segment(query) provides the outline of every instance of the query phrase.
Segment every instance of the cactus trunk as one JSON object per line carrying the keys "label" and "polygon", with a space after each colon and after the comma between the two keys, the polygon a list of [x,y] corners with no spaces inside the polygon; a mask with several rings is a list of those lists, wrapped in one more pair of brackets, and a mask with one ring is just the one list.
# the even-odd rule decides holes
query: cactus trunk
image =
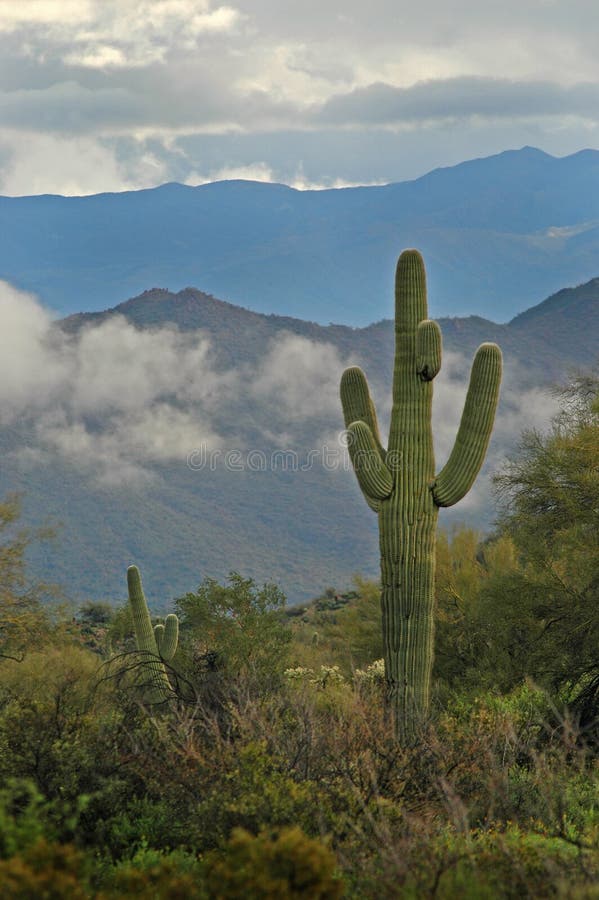
{"label": "cactus trunk", "polygon": [[369,506],[379,514],[382,593],[381,599],[387,694],[398,738],[403,742],[411,741],[428,711],[433,657],[435,545],[438,508],[455,504],[469,490],[483,462],[492,427],[501,377],[501,353],[494,343],[480,346],[474,361],[468,394],[455,446],[446,466],[436,477],[431,424],[432,382],[441,366],[441,334],[438,325],[427,318],[425,271],[420,254],[412,250],[402,253],[396,271],[395,358],[391,423],[387,451],[381,443],[375,409],[363,371],[356,367],[347,370],[342,377],[341,393],[345,422],[350,437],[349,450],[359,482]]}
{"label": "cactus trunk", "polygon": [[[412,739],[415,725],[429,707],[431,674],[433,661],[434,611],[434,586],[436,513],[424,515],[414,528],[406,521],[390,520],[394,513],[388,514],[385,507],[392,505],[385,502],[380,514],[380,538],[382,550],[381,563],[382,586],[381,601],[384,652],[388,704],[393,713],[397,735],[402,742]],[[392,545],[395,552],[389,553]]]}

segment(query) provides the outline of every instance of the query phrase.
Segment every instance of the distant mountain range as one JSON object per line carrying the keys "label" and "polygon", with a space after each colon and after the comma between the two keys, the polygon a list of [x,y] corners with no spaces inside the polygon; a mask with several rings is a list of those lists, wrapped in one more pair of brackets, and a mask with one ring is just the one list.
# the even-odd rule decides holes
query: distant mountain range
{"label": "distant mountain range", "polygon": [[599,255],[599,151],[587,150],[559,159],[529,147],[436,170],[416,180],[389,185],[335,190],[299,191],[282,185],[239,181],[222,182],[193,187],[173,183],[149,190],[82,197],[43,196],[0,199],[0,277],[33,293],[61,314],[99,309],[155,284],[176,291],[196,283],[212,293],[261,312],[282,314],[323,323],[339,321],[362,326],[388,315],[388,284],[398,251],[410,245],[419,248],[425,256],[429,277],[432,316],[477,315],[503,323],[565,284],[583,283],[597,274]]}
{"label": "distant mountain range", "polygon": [[[149,595],[157,607],[194,588],[205,575],[222,577],[232,568],[257,578],[277,580],[293,603],[317,595],[327,585],[346,587],[353,572],[376,576],[378,559],[376,521],[363,502],[351,471],[319,465],[302,468],[195,468],[186,464],[190,445],[183,440],[177,456],[152,466],[153,480],[138,484],[125,478],[118,485],[98,482],[86,458],[95,440],[108,440],[107,412],[93,410],[87,425],[92,443],[84,446],[77,462],[41,447],[37,416],[0,428],[0,492],[23,490],[26,523],[60,522],[56,545],[35,549],[30,558],[36,575],[62,583],[74,599],[123,599],[126,565],[136,561],[144,573]],[[191,288],[175,294],[155,288],[104,312],[73,315],[58,325],[73,345],[111,323],[120,331],[125,321],[135,325],[134,334],[170,335],[174,327],[192,343],[208,337],[215,374],[238,373],[226,401],[212,414],[211,425],[221,436],[226,447],[254,448],[265,454],[291,447],[304,454],[334,436],[343,425],[335,391],[342,368],[348,360],[360,362],[367,371],[384,418],[389,399],[394,330],[389,319],[360,329],[339,325],[322,326],[297,319],[251,312]],[[512,450],[522,427],[544,420],[542,387],[562,379],[572,367],[590,368],[599,358],[599,277],[587,283],[558,293],[502,326],[478,317],[441,319],[444,340],[444,365],[451,378],[435,389],[442,405],[436,409],[434,431],[445,453],[461,409],[464,375],[476,346],[483,340],[495,340],[504,348],[506,376],[497,431],[491,447],[490,469]],[[457,506],[453,518],[488,527],[495,512],[486,492],[481,504]],[[159,403],[183,414],[190,401],[188,394],[168,396],[168,386]],[[330,367],[320,382],[304,384],[302,380],[315,366]],[[151,358],[140,360],[139,388],[152,376]],[[294,371],[294,360],[312,352],[316,361]],[[393,306],[388,284],[386,312]]]}

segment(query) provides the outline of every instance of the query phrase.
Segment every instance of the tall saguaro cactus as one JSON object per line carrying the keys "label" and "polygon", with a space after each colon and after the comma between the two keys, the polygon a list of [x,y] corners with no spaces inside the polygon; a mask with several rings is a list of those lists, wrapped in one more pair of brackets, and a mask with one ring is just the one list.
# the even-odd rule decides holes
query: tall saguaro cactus
{"label": "tall saguaro cactus", "polygon": [[147,699],[154,703],[162,702],[173,694],[163,661],[171,661],[177,649],[179,623],[176,614],[169,614],[163,624],[152,625],[138,566],[131,565],[127,571],[128,591],[133,620],[137,649],[143,656],[143,663],[145,676],[144,681],[147,688]]}
{"label": "tall saguaro cactus", "polygon": [[500,348],[492,343],[481,344],[475,355],[465,404],[455,444],[446,465],[435,475],[431,421],[432,381],[440,370],[442,341],[439,325],[427,318],[426,281],[423,259],[416,250],[406,250],[399,258],[396,271],[395,354],[391,423],[387,450],[381,443],[375,409],[363,370],[353,366],[342,375],[341,394],[345,423],[349,436],[349,452],[361,488],[370,507],[379,515],[382,592],[381,602],[387,695],[399,740],[408,742],[428,710],[433,656],[434,621],[433,616],[436,531],[438,508],[454,505],[469,491],[483,462],[493,425],[501,378],[502,360]]}

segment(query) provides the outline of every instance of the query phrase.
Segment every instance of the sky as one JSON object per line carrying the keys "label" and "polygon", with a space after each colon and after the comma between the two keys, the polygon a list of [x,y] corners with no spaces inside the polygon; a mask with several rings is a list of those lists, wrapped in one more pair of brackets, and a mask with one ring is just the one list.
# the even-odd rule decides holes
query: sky
{"label": "sky", "polygon": [[434,168],[528,144],[560,157],[599,144],[599,14],[594,0],[504,0],[500,4],[474,0],[421,0],[417,4],[396,0],[293,0],[0,0],[0,194],[11,195],[50,193],[73,195],[144,188],[171,181],[195,184],[227,178],[280,181],[303,189],[379,183],[415,178]]}

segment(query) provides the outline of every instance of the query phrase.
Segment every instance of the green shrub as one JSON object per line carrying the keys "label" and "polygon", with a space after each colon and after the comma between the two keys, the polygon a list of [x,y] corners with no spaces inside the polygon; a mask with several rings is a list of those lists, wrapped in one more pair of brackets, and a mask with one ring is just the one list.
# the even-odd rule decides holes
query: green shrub
{"label": "green shrub", "polygon": [[231,747],[226,758],[222,760],[223,769],[216,777],[212,785],[205,785],[203,798],[198,797],[198,813],[204,824],[205,836],[204,840],[212,842],[212,846],[221,841],[237,826],[255,833],[262,827],[277,828],[299,823],[303,827],[314,827],[315,809],[324,816],[326,804],[325,798],[319,810],[320,793],[317,786],[308,780],[295,779],[289,774],[287,761],[268,752],[265,741],[255,741],[241,747]]}
{"label": "green shrub", "polygon": [[207,866],[207,881],[210,897],[216,900],[292,900],[296,898],[310,898],[314,900],[334,900],[343,896],[343,883],[335,874],[336,862],[334,854],[327,846],[306,836],[299,827],[285,828],[277,833],[263,831],[255,836],[242,829],[236,829],[221,855],[212,857]]}
{"label": "green shrub", "polygon": [[31,782],[23,779],[8,779],[0,791],[0,858],[9,858],[33,844],[44,836],[47,826],[47,806],[44,799]]}
{"label": "green shrub", "polygon": [[142,846],[131,859],[116,866],[109,877],[106,887],[111,897],[120,898],[134,897],[143,900],[202,900],[207,897],[199,861],[195,855],[181,850],[162,852]]}
{"label": "green shrub", "polygon": [[63,900],[85,900],[91,896],[87,888],[84,873],[85,865],[83,857],[70,845],[63,846],[40,839],[20,855],[14,856],[7,860],[0,861],[0,889],[3,900]]}

